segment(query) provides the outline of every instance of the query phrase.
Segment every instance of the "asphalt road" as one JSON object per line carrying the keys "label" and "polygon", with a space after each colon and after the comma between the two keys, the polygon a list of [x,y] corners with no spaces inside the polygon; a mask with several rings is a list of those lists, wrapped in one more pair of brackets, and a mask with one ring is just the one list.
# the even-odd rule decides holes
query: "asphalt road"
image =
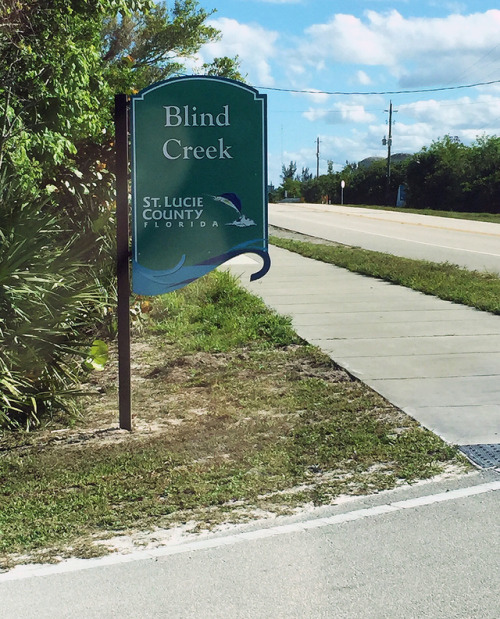
{"label": "asphalt road", "polygon": [[114,557],[57,566],[48,566],[31,575],[22,571],[0,576],[0,616],[15,619],[170,618],[231,619],[241,618],[416,619],[497,619],[499,615],[500,557],[498,512],[500,493],[499,474],[491,471],[396,490],[313,511],[305,516],[269,522],[239,532],[231,531],[193,543],[139,553],[131,557]]}
{"label": "asphalt road", "polygon": [[470,221],[407,213],[383,211],[331,205],[282,203],[269,205],[269,224],[305,234],[349,245],[415,259],[424,259],[436,262],[448,262],[472,269],[500,273],[500,224]]}

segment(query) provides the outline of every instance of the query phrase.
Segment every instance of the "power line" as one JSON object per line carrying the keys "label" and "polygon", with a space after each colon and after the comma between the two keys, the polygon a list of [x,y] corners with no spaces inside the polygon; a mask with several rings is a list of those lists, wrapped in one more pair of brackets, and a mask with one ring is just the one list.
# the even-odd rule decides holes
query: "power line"
{"label": "power line", "polygon": [[465,89],[496,84],[500,84],[500,80],[492,80],[494,81],[479,82],[471,84],[443,87],[423,89],[391,91],[371,91],[367,92],[355,91],[351,92],[345,91],[331,91],[309,90],[290,89],[273,87],[256,87],[260,90],[263,90],[304,94],[318,94],[329,95],[346,96],[363,95],[368,96],[379,95],[394,95],[439,92],[453,90]]}
{"label": "power line", "polygon": [[[478,65],[482,65],[483,70],[484,68],[484,61],[490,56],[500,47],[500,43],[496,45],[486,53],[481,56],[469,66],[462,70],[458,77],[456,75],[454,81],[456,81],[464,79],[469,71]],[[494,58],[493,61],[489,61],[489,63],[497,62],[498,58]],[[485,76],[483,71],[484,78],[483,79],[488,77],[486,74]],[[448,85],[452,82],[450,82],[445,85]]]}
{"label": "power line", "polygon": [[[332,115],[332,114],[341,115],[347,110],[354,110],[358,109],[367,112],[380,112],[380,106],[376,107],[365,107],[364,105],[356,104],[345,104],[345,108],[341,109],[321,109],[321,113]],[[460,99],[456,100],[437,100],[433,99],[432,101],[440,107],[460,107],[484,105],[486,102],[473,100],[464,101]],[[278,110],[270,110],[270,113],[290,114],[305,113],[315,111],[310,108],[308,109]],[[418,106],[421,102],[411,102],[402,105],[405,111]]]}

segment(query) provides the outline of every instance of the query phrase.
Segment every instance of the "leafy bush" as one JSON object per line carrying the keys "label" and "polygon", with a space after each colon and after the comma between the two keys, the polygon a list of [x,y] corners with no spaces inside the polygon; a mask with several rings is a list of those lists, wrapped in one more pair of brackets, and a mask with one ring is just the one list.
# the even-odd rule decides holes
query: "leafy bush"
{"label": "leafy bush", "polygon": [[[113,336],[115,329],[114,151],[113,105],[115,92],[130,93],[183,71],[182,59],[194,56],[203,43],[217,39],[220,33],[206,22],[211,13],[200,7],[196,0],[180,0],[170,3],[141,0],[2,0],[0,27],[0,260],[0,426],[31,425],[45,414],[69,406],[68,396],[76,390],[81,357],[87,358],[86,367],[101,366],[101,345],[92,347],[93,339]],[[238,78],[237,61],[223,58],[203,67],[206,73]]]}
{"label": "leafy bush", "polygon": [[90,269],[82,264],[81,258],[88,249],[87,244],[75,235],[68,239],[57,218],[45,211],[46,205],[42,199],[25,195],[15,180],[2,178],[0,184],[0,426],[8,427],[23,426],[28,428],[39,421],[41,416],[70,406],[68,396],[77,391],[78,377],[82,357],[86,357],[96,333],[88,326],[98,324],[107,310],[102,302],[101,291]]}

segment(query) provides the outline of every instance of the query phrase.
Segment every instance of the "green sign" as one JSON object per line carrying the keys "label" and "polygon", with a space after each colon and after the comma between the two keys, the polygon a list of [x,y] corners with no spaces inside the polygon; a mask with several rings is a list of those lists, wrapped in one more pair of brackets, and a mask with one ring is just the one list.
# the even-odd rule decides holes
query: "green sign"
{"label": "green sign", "polygon": [[252,252],[261,256],[265,263],[259,272],[252,275],[252,280],[262,277],[270,268],[267,234],[267,170],[266,97],[243,83],[222,78],[199,76],[188,76],[154,84],[132,97],[131,108],[132,130],[133,265],[132,276],[134,293],[146,295],[161,294],[183,287],[236,255]]}

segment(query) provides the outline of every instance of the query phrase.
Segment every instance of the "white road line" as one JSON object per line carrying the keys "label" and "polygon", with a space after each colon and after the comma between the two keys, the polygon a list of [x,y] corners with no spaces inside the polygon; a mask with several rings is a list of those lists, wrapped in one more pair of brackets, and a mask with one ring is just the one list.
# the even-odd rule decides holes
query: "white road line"
{"label": "white road line", "polygon": [[0,584],[4,582],[80,571],[90,569],[127,563],[228,546],[244,542],[260,540],[287,534],[293,534],[368,518],[448,501],[460,499],[500,490],[500,480],[478,485],[445,492],[353,511],[328,517],[312,519],[300,522],[255,530],[219,537],[175,544],[150,550],[143,550],[124,555],[113,554],[95,559],[70,559],[54,565],[29,565],[15,567],[10,571],[0,575]]}
{"label": "white road line", "polygon": [[[361,235],[361,234],[388,239],[432,247],[439,249],[447,249],[455,251],[463,252],[487,256],[500,257],[500,254],[479,251],[446,245],[441,245],[434,243],[419,241],[414,239],[384,234],[352,228],[335,224],[323,223],[322,226],[333,228],[337,231],[343,231],[354,232]],[[306,221],[306,223],[312,223],[310,219],[308,220],[295,215],[295,219],[299,222]],[[292,231],[300,232],[300,231],[289,228],[283,228]],[[271,224],[280,227],[282,227],[277,224]],[[456,230],[460,233],[465,231]],[[311,233],[302,233],[306,235]]]}
{"label": "white road line", "polygon": [[[382,211],[374,212],[362,209],[358,210],[349,208],[349,212],[332,209],[320,208],[311,208],[305,205],[301,205],[303,209],[322,214],[331,214],[346,218],[359,218],[405,226],[411,226],[463,233],[472,234],[478,234],[490,236],[500,236],[500,227],[496,228],[497,224],[492,225],[488,222],[443,217],[428,215],[416,215],[419,219],[411,221],[392,216],[389,211]],[[297,209],[289,209],[276,213],[297,218],[302,215],[307,215],[305,211],[297,213]],[[481,229],[471,230],[470,227],[478,223],[481,228],[488,226],[488,231]],[[461,227],[460,223],[464,223]],[[407,215],[413,215],[409,213]]]}
{"label": "white road line", "polygon": [[433,243],[425,242],[403,237],[399,237],[377,233],[358,230],[354,228],[337,228],[337,229],[350,231],[371,236],[375,236],[400,241],[442,249],[447,249],[456,251],[489,256],[500,257],[500,254],[480,251],[445,245],[440,245]]}

